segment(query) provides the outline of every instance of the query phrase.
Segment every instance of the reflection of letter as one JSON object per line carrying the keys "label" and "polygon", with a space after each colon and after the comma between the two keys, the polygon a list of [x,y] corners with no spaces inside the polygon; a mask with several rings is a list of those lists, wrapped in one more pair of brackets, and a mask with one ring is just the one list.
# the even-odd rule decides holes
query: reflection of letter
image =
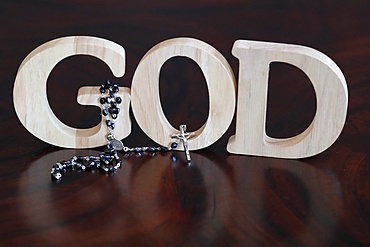
{"label": "reflection of letter", "polygon": [[[336,227],[328,228],[328,226],[336,226],[341,224],[341,215],[345,213],[343,193],[340,181],[334,173],[328,173],[316,168],[308,163],[295,160],[288,160],[281,162],[271,159],[263,159],[252,157],[248,158],[235,155],[227,156],[227,162],[234,170],[236,187],[234,191],[238,191],[239,201],[232,203],[240,206],[240,213],[236,209],[232,210],[234,217],[233,226],[239,226],[238,229],[249,227],[248,234],[264,241],[264,246],[285,246],[293,244],[297,246],[330,246],[337,235]],[[271,238],[270,232],[279,231],[281,244],[277,244],[276,238]],[[325,231],[325,238],[312,237],[319,236]]]}
{"label": "reflection of letter", "polygon": [[[344,126],[348,103],[348,95],[345,78],[336,64],[329,58],[323,54],[310,48],[300,46],[240,40],[235,42],[232,52],[240,61],[236,134],[230,138],[227,149],[230,153],[286,158],[301,158],[315,155],[327,149],[338,137]],[[314,119],[307,129],[300,134],[291,138],[283,139],[277,139],[268,137],[265,132],[268,78],[268,67],[271,62],[283,62],[294,65],[305,72],[313,85],[316,94],[317,108]]]}
{"label": "reflection of letter", "polygon": [[204,148],[212,144],[220,138],[227,130],[233,118],[235,106],[235,79],[232,71],[227,61],[216,49],[201,41],[189,38],[177,38],[160,43],[153,48],[143,57],[136,70],[133,79],[131,89],[132,93],[131,97],[133,113],[137,122],[145,133],[153,140],[162,145],[168,145],[171,141],[171,134],[178,132],[169,122],[165,116],[161,106],[159,94],[159,76],[161,68],[166,61],[171,58],[177,56],[182,56],[187,57],[193,60],[198,64],[202,71],[206,80],[209,94],[209,112],[207,120],[202,127],[195,132],[194,138],[189,139],[189,149],[194,150]]}
{"label": "reflection of letter", "polygon": [[[94,127],[86,129],[78,129],[70,127],[62,123],[54,114],[48,102],[46,91],[47,78],[54,67],[63,59],[75,55],[90,55],[98,58],[105,62],[110,68],[116,77],[120,77],[124,75],[125,67],[125,51],[121,46],[113,42],[103,39],[92,37],[77,36],[73,37],[66,37],[50,41],[38,47],[27,56],[22,63],[18,71],[14,86],[13,94],[15,110],[20,120],[27,130],[40,139],[54,145],[71,148],[87,148],[105,145],[107,131],[102,122]],[[121,88],[120,96],[123,98],[125,106],[122,107],[125,112],[119,115],[128,117],[120,117],[117,120],[122,127],[116,129],[115,135],[118,139],[122,139],[130,134],[130,121],[128,118],[129,93],[128,89]],[[98,105],[98,94],[86,98],[86,92],[95,88],[90,87],[79,91],[79,102],[83,104],[94,105]],[[99,93],[98,87],[95,92]]]}

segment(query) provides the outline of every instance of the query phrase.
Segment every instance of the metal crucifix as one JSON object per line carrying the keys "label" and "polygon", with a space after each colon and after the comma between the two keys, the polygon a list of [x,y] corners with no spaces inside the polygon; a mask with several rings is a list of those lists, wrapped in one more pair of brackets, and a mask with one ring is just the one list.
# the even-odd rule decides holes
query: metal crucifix
{"label": "metal crucifix", "polygon": [[181,141],[183,145],[185,151],[187,162],[190,163],[191,161],[191,159],[188,144],[188,139],[196,133],[192,132],[188,133],[186,132],[187,126],[185,125],[180,125],[180,130],[181,132],[177,134],[174,134],[170,137],[177,139],[179,143]]}

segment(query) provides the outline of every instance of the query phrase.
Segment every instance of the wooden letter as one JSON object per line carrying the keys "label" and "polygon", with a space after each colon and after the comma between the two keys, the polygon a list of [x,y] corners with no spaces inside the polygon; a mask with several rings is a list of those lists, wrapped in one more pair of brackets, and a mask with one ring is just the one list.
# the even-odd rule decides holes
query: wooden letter
{"label": "wooden letter", "polygon": [[[86,129],[78,129],[70,127],[62,123],[54,114],[48,102],[46,91],[47,78],[54,67],[63,59],[75,55],[90,55],[98,58],[105,62],[110,68],[116,77],[123,77],[125,70],[125,52],[122,46],[107,40],[93,37],[79,36],[66,37],[50,41],[40,46],[31,52],[24,60],[20,66],[15,81],[13,93],[14,106],[18,117],[27,130],[40,139],[48,143],[58,146],[70,148],[89,148],[99,146],[106,144],[106,134],[109,132],[102,122],[94,127]],[[121,139],[129,135],[131,128],[130,121],[128,117],[129,99],[130,101],[129,89],[121,88],[119,95],[123,98],[123,103],[121,107],[122,112],[117,120],[120,127],[115,131],[116,138]],[[85,87],[80,89],[78,99],[79,103],[87,105],[99,105],[99,87]]]}
{"label": "wooden letter", "polygon": [[[343,129],[347,113],[348,99],[348,93],[345,79],[339,67],[327,56],[311,48],[293,45],[280,44],[240,40],[235,42],[232,52],[240,61],[236,134],[230,138],[227,148],[230,153],[283,158],[301,158],[315,155],[325,150],[333,144]],[[290,63],[305,72],[313,85],[316,94],[317,106],[315,117],[307,129],[298,135],[288,139],[277,139],[268,137],[265,132],[266,111],[269,63],[276,62]]]}
{"label": "wooden letter", "polygon": [[[235,80],[234,75],[226,59],[215,49],[209,45],[199,40],[188,38],[175,38],[158,44],[148,51],[139,64],[134,75],[131,88],[132,93],[131,98],[131,103],[134,115],[137,122],[143,131],[152,139],[158,143],[166,146],[173,141],[171,135],[178,132],[168,121],[165,116],[161,107],[159,92],[159,76],[161,68],[166,61],[171,58],[177,56],[182,56],[187,57],[195,61],[200,67],[205,77],[207,83],[209,95],[209,112],[207,120],[201,128],[195,131],[194,137],[189,140],[189,149],[194,150],[204,148],[210,145],[219,139],[225,132],[228,128],[234,115],[236,98],[235,93]],[[187,124],[185,118],[183,124]],[[183,148],[181,144],[179,149]]]}

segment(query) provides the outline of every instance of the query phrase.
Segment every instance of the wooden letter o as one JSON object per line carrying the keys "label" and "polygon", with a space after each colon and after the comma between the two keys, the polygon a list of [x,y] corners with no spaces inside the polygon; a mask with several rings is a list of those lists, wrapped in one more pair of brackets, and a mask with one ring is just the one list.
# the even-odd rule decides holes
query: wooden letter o
{"label": "wooden letter o", "polygon": [[[202,71],[206,80],[209,94],[209,112],[207,120],[202,127],[195,131],[194,137],[189,140],[189,150],[196,150],[209,146],[218,140],[226,131],[231,123],[234,114],[236,97],[235,94],[235,78],[230,66],[224,57],[214,48],[202,41],[190,38],[176,38],[159,43],[147,52],[140,62],[135,72],[132,83],[131,90],[131,104],[136,121],[144,132],[153,140],[162,145],[166,146],[173,141],[171,135],[178,132],[169,122],[165,116],[160,102],[159,89],[159,77],[161,68],[166,61],[171,58],[177,56],[182,56],[190,58],[198,64]],[[178,150],[183,149],[182,145],[179,145]]]}
{"label": "wooden letter o", "polygon": [[[75,55],[90,55],[100,59],[106,63],[116,77],[123,77],[125,70],[125,52],[123,47],[113,42],[100,38],[84,36],[74,36],[70,37],[65,37],[47,42],[33,50],[24,60],[20,66],[15,81],[13,93],[14,106],[18,117],[27,130],[40,139],[48,143],[58,146],[69,148],[87,148],[101,146],[106,144],[106,135],[108,131],[101,121],[97,126],[86,129],[78,129],[70,127],[61,122],[54,114],[48,102],[46,89],[47,79],[53,68],[63,59]],[[128,117],[129,95],[129,90],[125,88],[121,88],[119,95],[123,98],[124,105],[120,107],[123,112],[117,120],[123,125],[115,131],[116,138],[121,139],[129,135],[131,129],[130,121]],[[99,87],[84,87],[79,90],[78,102],[82,104],[89,105],[99,105]]]}

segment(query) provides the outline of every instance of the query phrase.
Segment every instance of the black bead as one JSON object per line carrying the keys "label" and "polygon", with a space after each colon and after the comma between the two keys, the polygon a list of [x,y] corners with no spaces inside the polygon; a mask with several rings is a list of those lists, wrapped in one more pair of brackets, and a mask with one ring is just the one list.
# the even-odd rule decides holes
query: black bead
{"label": "black bead", "polygon": [[173,149],[177,148],[178,144],[175,142],[174,141],[171,145],[172,150]]}
{"label": "black bead", "polygon": [[105,116],[109,115],[107,114],[109,113],[107,109],[103,109],[102,111],[102,115]]}
{"label": "black bead", "polygon": [[115,83],[112,90],[114,93],[118,93],[119,91],[118,85],[116,84]]}
{"label": "black bead", "polygon": [[59,163],[57,163],[51,167],[53,168],[51,169],[58,170],[60,170],[58,171],[63,170],[63,165]]}
{"label": "black bead", "polygon": [[108,154],[107,156],[107,154],[103,156],[102,161],[108,164],[112,162],[113,160],[113,156],[112,156]]}
{"label": "black bead", "polygon": [[99,167],[101,163],[100,157],[99,159],[95,160],[94,162],[97,168],[98,167]]}
{"label": "black bead", "polygon": [[78,162],[76,162],[75,165],[75,167],[79,169],[82,168],[82,164]]}
{"label": "black bead", "polygon": [[52,178],[58,180],[62,178],[62,176],[61,172],[57,171],[56,172],[52,172],[51,174]]}
{"label": "black bead", "polygon": [[105,93],[105,89],[103,85],[102,85],[99,90],[101,93]]}
{"label": "black bead", "polygon": [[100,100],[100,104],[105,104],[106,103],[106,99],[103,97],[101,97]]}
{"label": "black bead", "polygon": [[115,115],[119,114],[120,110],[119,108],[113,108],[112,110],[112,114],[117,114]]}
{"label": "black bead", "polygon": [[115,102],[118,104],[122,103],[122,98],[120,97],[116,97]]}
{"label": "black bead", "polygon": [[114,122],[110,121],[111,120],[106,120],[106,123],[109,128],[114,129],[115,127],[115,126]]}
{"label": "black bead", "polygon": [[100,170],[101,168],[102,170],[107,172],[108,170],[108,169],[105,164],[101,164],[100,166]]}
{"label": "black bead", "polygon": [[72,168],[73,166],[73,162],[68,161],[66,164],[66,168]]}
{"label": "black bead", "polygon": [[95,166],[95,161],[90,160],[85,164],[86,168],[91,168]]}
{"label": "black bead", "polygon": [[105,89],[109,89],[111,86],[111,82],[108,80],[107,80],[104,85]]}
{"label": "black bead", "polygon": [[117,117],[117,114],[113,114],[110,116],[114,119],[117,119],[118,115]]}
{"label": "black bead", "polygon": [[89,157],[88,155],[89,160],[94,160],[94,161],[99,159],[99,157],[94,155],[90,155]]}

